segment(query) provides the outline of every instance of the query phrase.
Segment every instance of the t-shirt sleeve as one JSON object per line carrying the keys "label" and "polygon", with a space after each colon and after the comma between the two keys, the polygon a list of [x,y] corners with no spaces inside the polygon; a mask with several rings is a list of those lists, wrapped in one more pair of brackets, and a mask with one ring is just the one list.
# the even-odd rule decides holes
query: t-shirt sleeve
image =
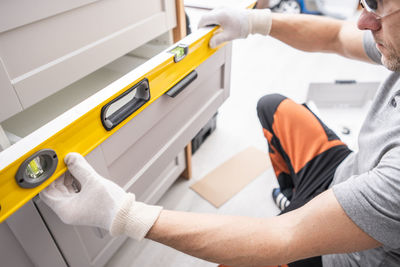
{"label": "t-shirt sleeve", "polygon": [[394,148],[385,154],[377,167],[370,171],[359,175],[353,176],[344,182],[333,186],[333,191],[338,201],[346,213],[352,220],[356,224],[365,232],[376,240],[384,245],[394,249],[400,248],[400,161],[400,148]]}
{"label": "t-shirt sleeve", "polygon": [[382,64],[381,59],[381,54],[377,48],[376,49],[376,44],[373,37],[372,33],[370,31],[366,31],[363,36],[363,43],[364,49],[369,58],[376,63],[381,65]]}

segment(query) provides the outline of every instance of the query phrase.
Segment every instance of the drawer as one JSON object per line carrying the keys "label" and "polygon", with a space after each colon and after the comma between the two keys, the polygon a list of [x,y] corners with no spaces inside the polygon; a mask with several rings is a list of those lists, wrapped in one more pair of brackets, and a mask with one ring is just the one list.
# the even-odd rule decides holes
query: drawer
{"label": "drawer", "polygon": [[[102,144],[101,147],[104,153],[106,162],[109,167],[110,174],[114,181],[123,186],[129,181],[131,182],[144,173],[147,162],[154,161],[159,157],[164,156],[159,151],[165,151],[174,146],[183,149],[201,128],[212,116],[223,102],[227,96],[224,84],[226,50],[221,50],[214,54],[205,62],[197,68],[198,78],[193,82],[180,94],[175,99],[164,95],[159,98],[148,108],[144,110]],[[177,153],[175,150],[170,157]]]}
{"label": "drawer", "polygon": [[[141,177],[158,177],[156,170],[164,170],[168,165],[215,112],[229,94],[230,66],[231,45],[222,46],[218,49],[210,49],[207,44],[215,29],[202,29],[183,39],[180,43],[166,49],[149,60],[135,56],[136,51],[130,53],[35,105],[2,123],[2,128],[13,136],[20,136],[20,140],[0,153],[0,222],[5,219],[54,180],[65,172],[66,168],[62,160],[66,154],[73,151],[86,155],[95,149],[101,149],[108,176],[116,182],[127,189]],[[135,109],[126,114],[118,109],[117,121],[110,129],[107,125],[115,114],[107,115],[109,105],[131,90],[137,91],[138,96],[130,101],[128,107]],[[179,46],[188,48],[189,53],[179,62],[171,51]],[[169,90],[184,83],[188,86],[180,94],[173,98],[163,94]],[[197,79],[186,84],[186,79],[195,70],[198,74]],[[148,93],[144,99],[140,97],[146,89]],[[38,161],[46,162],[42,167]],[[128,70],[125,76],[122,70]],[[157,168],[150,167],[157,163]],[[140,102],[142,106],[136,106]]]}
{"label": "drawer", "polygon": [[52,1],[44,0],[32,2],[24,0],[14,3],[10,1],[1,1],[0,6],[0,14],[10,14],[14,16],[1,16],[0,20],[5,20],[5,24],[0,23],[0,60],[3,61],[6,72],[23,108],[27,108],[40,101],[116,59],[176,26],[175,0],[150,0],[146,1],[134,0],[107,0],[97,1],[93,0],[59,1],[55,5]]}

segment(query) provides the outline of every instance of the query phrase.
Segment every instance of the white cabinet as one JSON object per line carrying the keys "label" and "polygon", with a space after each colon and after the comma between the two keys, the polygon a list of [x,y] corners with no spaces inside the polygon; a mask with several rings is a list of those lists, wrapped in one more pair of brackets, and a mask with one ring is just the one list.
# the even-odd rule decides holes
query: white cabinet
{"label": "white cabinet", "polygon": [[[230,65],[231,47],[228,45],[218,51],[197,68],[198,78],[173,99],[164,94],[85,157],[100,174],[112,180],[129,191],[135,193],[139,200],[152,204],[156,203],[185,168],[184,148],[208,120],[214,115],[218,108],[229,95]],[[35,198],[33,202],[29,202],[22,210],[28,210],[24,214],[19,211],[8,219],[6,223],[20,225],[23,218],[29,220],[30,213],[39,212],[53,239],[66,263],[70,266],[101,266],[106,263],[124,241],[126,237],[112,238],[105,231],[91,227],[76,227],[63,224],[60,220],[39,198]],[[31,250],[38,246],[36,238],[27,238],[26,234],[18,240],[23,244],[27,254],[32,254]],[[43,257],[40,261],[40,266],[55,266],[47,262],[54,259]]]}
{"label": "white cabinet", "polygon": [[[47,9],[35,10],[26,18],[23,9],[0,30],[0,83],[2,87],[0,95],[0,125],[10,135],[17,136],[22,139],[4,151],[0,151],[0,191],[6,182],[15,182],[12,174],[4,175],[7,165],[3,161],[13,157],[23,157],[35,148],[34,144],[56,125],[70,122],[62,121],[70,115],[79,114],[94,99],[107,95],[106,99],[120,91],[112,86],[123,84],[149,66],[157,67],[155,59],[171,59],[170,49],[163,51],[166,47],[155,41],[148,42],[158,36],[172,36],[170,31],[175,25],[175,2],[170,0],[102,0],[96,1],[62,1],[58,8],[50,3]],[[138,200],[154,205],[178,177],[186,167],[184,148],[213,115],[229,95],[230,81],[231,45],[228,44],[206,58],[193,58],[188,62],[204,61],[196,66],[197,78],[190,82],[178,95],[173,98],[164,94],[153,100],[148,106],[90,151],[86,158],[100,174],[115,182],[128,191],[136,194]],[[0,240],[8,240],[9,246],[0,241],[2,255],[12,255],[2,259],[5,266],[104,266],[124,241],[125,237],[112,238],[103,230],[97,228],[66,225],[36,196],[0,225]],[[0,7],[7,7],[10,12],[15,8],[13,2],[5,1]],[[185,70],[185,60],[175,64],[172,59],[172,65]],[[168,80],[161,71],[158,77],[151,77],[160,81]],[[21,152],[26,145],[33,145],[26,153]],[[167,82],[163,86],[167,89],[175,85]],[[149,77],[150,92],[154,83]],[[0,197],[0,216],[2,201],[7,198]],[[43,0],[36,3],[39,5],[49,1]],[[195,37],[189,37],[193,42],[197,45]],[[17,263],[15,255],[22,255]],[[28,5],[33,5],[28,1],[22,1]],[[157,57],[150,58],[160,52]]]}

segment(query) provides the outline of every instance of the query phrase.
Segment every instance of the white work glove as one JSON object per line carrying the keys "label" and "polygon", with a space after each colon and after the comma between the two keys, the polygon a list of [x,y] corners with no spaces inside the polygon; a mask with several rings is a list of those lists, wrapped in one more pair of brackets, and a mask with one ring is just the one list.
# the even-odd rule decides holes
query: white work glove
{"label": "white work glove", "polygon": [[73,184],[73,178],[66,174],[64,178],[60,178],[56,180],[40,193],[40,197],[61,219],[65,224],[82,225],[100,227],[109,231],[113,236],[125,234],[137,240],[142,240],[153,225],[157,219],[163,207],[147,205],[143,203],[135,201],[135,195],[130,193],[126,193],[121,187],[111,181],[104,178],[98,174],[80,154],[76,153],[70,153],[65,158],[65,162],[70,172],[80,185],[80,191],[76,193],[76,182]]}
{"label": "white work glove", "polygon": [[271,11],[268,9],[238,9],[226,7],[224,8],[217,8],[201,17],[198,27],[205,27],[211,25],[221,25],[221,30],[217,31],[211,39],[209,43],[210,48],[214,48],[225,42],[240,38],[245,38],[250,34],[254,34],[258,33],[264,35],[268,35],[270,32],[272,24],[272,20]]}

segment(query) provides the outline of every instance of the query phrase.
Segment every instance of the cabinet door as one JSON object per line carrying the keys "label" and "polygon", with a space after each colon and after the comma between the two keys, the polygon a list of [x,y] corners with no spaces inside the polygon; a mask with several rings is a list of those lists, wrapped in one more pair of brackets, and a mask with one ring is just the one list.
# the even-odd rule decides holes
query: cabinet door
{"label": "cabinet door", "polygon": [[[109,258],[118,248],[124,240],[124,238],[113,238],[105,231],[99,228],[80,226],[72,226],[64,224],[52,210],[39,199],[36,199],[35,202],[42,216],[53,236],[64,258],[69,266],[101,266],[105,264]],[[109,177],[109,175],[105,164],[103,155],[100,148],[97,148],[85,157],[91,165],[95,168],[98,173],[105,177]]]}
{"label": "cabinet door", "polygon": [[[36,199],[36,204],[59,248],[69,266],[103,266],[111,257],[122,244],[127,237],[111,237],[106,230],[98,228],[82,226],[72,226],[64,224],[52,210],[39,199]],[[158,201],[168,188],[176,179],[185,168],[184,154],[183,151],[176,156],[172,162],[166,166],[164,170],[158,170],[159,175],[147,180],[148,186],[141,192],[136,189],[134,185],[128,186],[127,191],[132,192],[137,192],[138,199],[145,198],[147,203],[154,204]],[[90,163],[99,173],[105,177],[109,177],[101,150],[96,149],[85,157]]]}
{"label": "cabinet door", "polygon": [[32,267],[35,266],[34,265],[27,256],[24,251],[22,247],[15,237],[10,229],[6,223],[2,223],[4,224],[0,224],[0,237],[1,243],[0,248],[0,257],[2,260],[2,265],[7,266]]}
{"label": "cabinet door", "polygon": [[[66,267],[67,265],[53,238],[41,216],[37,211],[33,201],[30,201],[15,213],[4,223],[0,224],[0,228],[6,231],[5,236],[0,239],[2,248],[0,253],[7,253],[7,256],[1,257],[2,261],[2,266],[41,266],[62,267]],[[10,237],[11,233],[15,238]]]}

